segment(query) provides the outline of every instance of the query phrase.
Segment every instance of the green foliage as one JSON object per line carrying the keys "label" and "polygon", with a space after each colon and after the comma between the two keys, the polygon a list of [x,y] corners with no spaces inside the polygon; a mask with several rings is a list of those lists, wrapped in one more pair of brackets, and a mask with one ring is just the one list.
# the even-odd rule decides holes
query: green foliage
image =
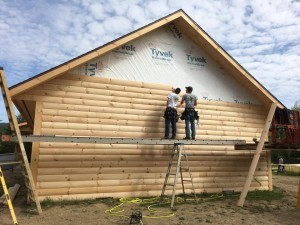
{"label": "green foliage", "polygon": [[300,110],[300,98],[299,100],[295,102],[293,107],[290,109],[295,110]]}
{"label": "green foliage", "polygon": [[26,122],[26,121],[22,115],[20,114],[19,113],[16,117],[19,124],[20,123]]}
{"label": "green foliage", "polygon": [[[14,153],[15,145],[15,143],[9,142],[0,142],[0,154],[13,153]],[[11,129],[10,131],[9,123],[0,123],[0,138],[2,135],[9,134],[7,135],[11,134]],[[25,150],[27,154],[28,159],[30,162],[31,158],[31,155],[32,143],[24,143]],[[19,120],[20,118],[19,124],[21,120],[22,122],[22,118],[21,116],[17,119]]]}
{"label": "green foliage", "polygon": [[[8,143],[0,142],[0,154],[9,153],[13,153],[14,151],[14,143]],[[4,135],[5,134],[11,134],[11,131],[8,123],[0,123],[0,136]]]}
{"label": "green foliage", "polygon": [[281,157],[282,157],[284,161],[285,164],[300,164],[300,151],[271,151],[271,159],[272,163],[277,164],[278,164],[280,156]]}

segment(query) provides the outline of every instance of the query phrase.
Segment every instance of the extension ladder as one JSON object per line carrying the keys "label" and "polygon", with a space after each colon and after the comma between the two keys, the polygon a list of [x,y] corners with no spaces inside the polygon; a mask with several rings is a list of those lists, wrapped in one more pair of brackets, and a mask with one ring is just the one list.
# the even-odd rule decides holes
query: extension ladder
{"label": "extension ladder", "polygon": [[5,182],[4,176],[0,165],[0,179],[4,192],[5,198],[6,196],[7,204],[8,204],[11,215],[11,216],[13,220],[14,225],[17,225],[18,224],[16,216],[14,210],[11,199],[10,200],[10,196]]}
{"label": "extension ladder", "polygon": [[41,206],[39,201],[32,174],[29,164],[24,145],[20,130],[18,124],[15,114],[12,102],[6,82],[3,69],[4,68],[0,67],[0,85],[4,102],[6,109],[10,126],[11,132],[12,130],[13,135],[17,136],[18,142],[16,146],[16,150],[19,156],[20,163],[21,169],[22,167],[22,172],[25,178],[25,184],[28,190],[28,199],[29,201],[33,201],[36,205],[38,213],[41,214],[42,212]]}
{"label": "extension ladder", "polygon": [[[170,156],[168,167],[160,199],[161,202],[163,200],[165,192],[167,186],[171,186],[173,187],[172,192],[171,209],[173,207],[176,193],[176,188],[178,176],[180,176],[181,180],[182,188],[184,196],[185,194],[184,182],[190,182],[192,186],[192,190],[194,194],[195,199],[196,201],[196,193],[194,187],[192,176],[189,165],[189,162],[186,154],[184,148],[184,143],[174,143],[174,146],[172,152]],[[184,179],[183,176],[182,170],[185,170],[189,175],[189,179]],[[183,163],[182,157],[184,157],[186,164],[184,168],[182,165],[182,161]],[[169,182],[169,180],[172,176],[174,178],[173,182]],[[176,164],[176,169],[172,171],[172,166],[175,166]]]}

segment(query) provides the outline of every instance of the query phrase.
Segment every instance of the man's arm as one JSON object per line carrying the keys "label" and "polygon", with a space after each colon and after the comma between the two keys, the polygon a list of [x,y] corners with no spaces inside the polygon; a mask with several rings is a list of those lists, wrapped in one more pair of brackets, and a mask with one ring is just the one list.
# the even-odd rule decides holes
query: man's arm
{"label": "man's arm", "polygon": [[194,102],[194,106],[197,106],[197,99],[198,101],[197,95]]}
{"label": "man's arm", "polygon": [[197,98],[194,102],[194,106],[197,106]]}
{"label": "man's arm", "polygon": [[184,94],[182,98],[179,106],[183,106],[182,105],[184,102]]}

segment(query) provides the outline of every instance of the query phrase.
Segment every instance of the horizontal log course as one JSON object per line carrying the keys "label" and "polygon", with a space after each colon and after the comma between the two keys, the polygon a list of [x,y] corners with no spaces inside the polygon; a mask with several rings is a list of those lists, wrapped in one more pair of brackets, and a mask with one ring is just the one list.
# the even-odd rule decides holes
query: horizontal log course
{"label": "horizontal log course", "polygon": [[[104,157],[108,155],[131,155],[150,156],[155,155],[166,156],[170,156],[172,150],[166,151],[167,150],[139,149],[83,149],[77,148],[79,149],[65,148],[64,149],[58,148],[40,148],[40,155],[51,155],[55,156],[66,155],[70,156],[74,155],[78,155],[82,156],[87,155],[101,156]],[[222,160],[235,160],[244,156],[250,156],[254,154],[254,151],[250,152],[246,150],[216,150],[217,151],[211,150],[186,150],[187,156],[203,156],[225,155],[228,157]],[[212,160],[221,160],[220,157],[214,156]]]}
{"label": "horizontal log course", "polygon": [[[65,148],[83,148],[104,149],[108,149],[106,148],[113,149],[138,149],[155,150],[153,149],[160,150],[168,150],[173,149],[173,145],[156,145],[136,144],[137,143],[131,144],[108,144],[86,143],[72,143],[52,142],[41,142],[41,147]],[[229,145],[223,144],[225,145],[185,145],[185,150],[234,150],[234,146],[230,144]],[[243,152],[245,150],[243,150],[239,152]]]}
{"label": "horizontal log course", "polygon": [[[87,165],[92,164],[97,160],[102,166],[106,165],[111,167],[116,166],[134,166],[134,165],[138,166],[147,165],[151,166],[166,165],[171,155],[162,155],[156,154],[154,155],[94,155],[39,155],[39,162],[53,162],[54,164],[58,162],[70,163],[75,161],[77,163],[86,163]],[[231,160],[222,161],[220,160],[216,161],[212,160],[208,161],[204,161],[203,157],[200,155],[189,154],[188,159],[191,167],[195,161],[199,165],[207,166],[220,165],[240,165],[247,164],[251,162],[251,157],[245,158],[241,158],[238,160],[231,158]],[[68,165],[66,163],[66,168]],[[215,157],[216,159],[219,157]]]}
{"label": "horizontal log course", "polygon": [[[88,130],[92,131],[96,130],[101,131],[123,131],[130,132],[153,133],[164,133],[164,127],[163,123],[144,122],[144,127],[139,126],[133,122],[129,124],[129,122],[125,121],[119,125],[113,125],[118,123],[118,120],[114,123],[109,123],[109,122],[105,124],[101,123],[95,124],[71,123],[67,122],[63,123],[64,122],[42,122],[42,128],[65,129]],[[238,128],[222,126],[203,125],[198,131],[197,133],[201,135],[201,134],[214,135],[234,136],[255,137],[259,137],[261,133],[257,132],[244,132],[242,128]],[[177,132],[183,134],[185,125],[182,123],[178,123]],[[135,137],[134,133],[132,137]]]}
{"label": "horizontal log course", "polygon": [[[123,113],[119,112],[120,110],[105,108],[103,108],[98,112],[80,110],[74,109],[76,110],[68,109],[67,107],[64,109],[47,109],[47,108],[42,110],[44,116],[45,115],[51,116],[53,117],[57,116],[66,117],[75,117],[85,119],[93,118],[98,119],[124,119],[138,121],[148,121],[157,122],[164,121],[163,115],[159,112],[160,113],[154,113],[151,115],[150,113],[146,113],[146,111],[140,110],[133,110],[132,112],[137,113],[135,114],[128,114],[129,110],[126,110],[127,113]],[[90,109],[85,109],[88,110]]]}
{"label": "horizontal log course", "polygon": [[67,85],[58,83],[59,84],[45,84],[41,85],[38,89],[33,89],[36,90],[41,90],[39,89],[46,90],[60,91],[71,92],[82,93],[89,94],[93,94],[107,96],[122,97],[126,96],[130,98],[136,98],[143,99],[147,101],[148,99],[162,101],[166,101],[166,95],[147,94],[143,93],[128,92],[124,93],[124,91],[122,91],[107,89],[110,88],[106,85],[104,89],[96,88],[90,88],[74,86]]}
{"label": "horizontal log course", "polygon": [[[54,175],[71,174],[69,173],[78,174],[94,173],[107,174],[118,174],[141,173],[161,173],[166,172],[166,167],[168,166],[162,167],[134,167],[136,168],[131,167],[117,168],[119,167],[111,168],[108,167],[104,168],[99,168],[94,161],[94,167],[93,164],[88,167],[86,166],[82,166],[78,164],[78,167],[69,167],[65,164],[64,167],[58,167],[52,168],[48,165],[44,168],[39,165],[38,174],[41,175]],[[241,168],[237,166],[226,166],[228,167],[222,166],[204,166],[200,167],[191,167],[191,172],[223,172],[225,171],[230,172],[234,172],[238,170],[242,172],[245,172],[249,170],[249,168],[243,167]],[[258,167],[258,169],[262,170],[266,169],[266,166]]]}
{"label": "horizontal log course", "polygon": [[[143,162],[142,161],[138,161],[138,157],[127,161],[110,161],[112,157],[108,157],[106,162],[103,157],[101,160],[75,160],[75,158],[66,160],[60,160],[53,161],[45,160],[50,158],[45,156],[40,158],[39,167],[42,168],[72,168],[81,167],[85,168],[94,167],[100,167],[103,169],[107,169],[111,168],[120,170],[121,169],[130,169],[134,167],[143,167],[147,170],[148,168],[157,167],[155,168],[161,167],[162,170],[168,166],[168,163],[163,161],[147,159]],[[250,161],[240,161],[242,162],[226,161],[221,162],[207,161],[209,162],[197,161],[194,157],[190,162],[190,167],[216,167],[220,166],[229,167],[237,167],[250,166]],[[262,162],[258,165],[261,167],[266,166],[266,162]]]}
{"label": "horizontal log course", "polygon": [[[125,192],[148,191],[160,191],[163,185],[133,185],[131,186],[124,186],[104,187],[93,187],[71,188],[48,189],[38,189],[38,196],[61,195],[70,195],[81,194],[102,193],[106,193]],[[234,182],[230,183],[226,183],[222,184],[214,183],[212,184],[198,183],[195,184],[195,189],[197,193],[204,189],[206,190],[218,188],[223,189],[233,189],[238,188],[242,186],[244,182]],[[264,187],[266,182],[260,182],[262,183],[252,182],[250,187],[260,188],[261,186]],[[191,184],[185,185],[187,190],[191,190]],[[178,193],[182,192],[179,186],[177,190]],[[171,187],[166,189],[171,190]]]}
{"label": "horizontal log course", "polygon": [[111,103],[114,102],[122,103],[137,104],[145,105],[162,106],[164,107],[166,104],[166,96],[164,100],[159,100],[147,99],[135,98],[126,96],[126,93],[123,93],[123,97],[116,96],[112,96],[93,94],[80,93],[74,92],[59,91],[47,90],[39,89],[35,89],[28,92],[27,93],[28,95],[43,96],[49,96],[63,98],[81,99],[88,100],[94,100],[99,101],[99,105],[102,105],[104,100]]}
{"label": "horizontal log course", "polygon": [[77,105],[94,106],[107,107],[111,108],[128,109],[148,110],[155,111],[163,112],[165,108],[165,106],[140,104],[132,103],[112,102],[96,100],[82,99],[63,97],[44,96],[27,94],[22,94],[24,95],[18,96],[14,99],[18,100],[22,100],[37,101],[54,103],[65,104]]}
{"label": "horizontal log course", "polygon": [[[110,180],[115,179],[115,180],[138,179],[154,179],[165,178],[165,172],[163,173],[142,173],[120,174],[116,174],[112,176],[111,174],[76,174],[54,175],[37,175],[37,182],[48,182],[71,181],[80,181],[103,180]],[[245,181],[247,176],[247,172],[234,171],[236,172],[193,172],[191,177],[218,177],[222,178],[225,177],[230,180],[235,177],[243,177]],[[269,175],[266,171],[256,171],[255,177],[264,177]],[[188,177],[190,174],[183,172],[183,177]]]}
{"label": "horizontal log course", "polygon": [[[41,168],[46,167],[52,168],[59,167],[121,167],[137,167],[141,166],[156,167],[161,166],[165,167],[168,165],[166,160],[167,156],[163,156],[151,157],[147,156],[143,157],[137,156],[93,156],[88,157],[83,155],[82,157],[73,155],[64,157],[59,155],[53,156],[43,155],[39,157],[39,165]],[[236,162],[232,161],[222,161],[218,162],[210,161],[199,161],[201,157],[197,156],[189,157],[190,167],[195,165],[200,166],[217,166],[221,165],[232,166],[237,166],[250,165],[251,160],[245,160]]]}
{"label": "horizontal log course", "polygon": [[[101,113],[98,118],[96,117],[92,118],[82,117],[78,115],[78,112],[71,112],[72,116],[70,115],[70,111],[65,110],[65,115],[56,115],[55,111],[52,115],[42,115],[42,122],[58,122],[65,123],[63,122],[74,123],[99,124],[123,125],[136,126],[155,126],[148,121],[158,123],[158,125],[164,127],[165,122],[163,117],[158,117],[153,116],[149,117],[145,116],[128,115],[120,114],[113,114]],[[247,125],[247,123],[235,122],[226,121],[206,120],[200,119],[201,126],[204,130],[205,126],[212,128],[221,127],[228,130],[242,131],[253,132],[261,132],[263,129],[256,124],[252,124],[252,127]],[[179,120],[177,124],[178,127],[183,128],[185,125],[183,121]]]}
{"label": "horizontal log course", "polygon": [[[63,194],[43,196],[39,195],[39,200],[41,201],[49,199],[57,201],[66,200],[77,200],[90,199],[101,198],[112,197],[116,198],[135,197],[147,197],[160,196],[161,192],[161,190],[158,190],[154,191],[137,191],[123,192],[97,193],[87,194],[61,195]],[[241,192],[242,188],[240,187],[233,187],[231,188],[197,188],[196,191],[198,193],[216,193],[224,191],[229,190],[236,192]],[[249,191],[260,190],[268,190],[268,188],[263,186],[261,187],[250,187]],[[169,190],[166,190],[165,194],[167,195],[171,195],[173,191]],[[189,188],[186,192],[186,193],[190,193],[191,191]],[[179,190],[178,193],[180,193]]]}
{"label": "horizontal log course", "polygon": [[[145,120],[141,121],[140,120],[136,121],[124,119],[124,115],[122,119],[116,119],[112,118],[108,119],[104,119],[77,117],[53,116],[42,116],[43,127],[54,127],[58,124],[78,124],[83,125],[83,124],[95,126],[93,125],[114,125],[121,126],[153,127],[159,127],[164,128],[165,124],[165,120],[153,121],[149,121]],[[255,128],[231,126],[222,125],[215,123],[214,125],[208,124],[204,121],[201,120],[201,130],[217,130],[232,131],[236,131],[252,133],[261,133],[261,129]],[[184,121],[178,121],[177,126],[178,129],[184,129],[185,125]],[[121,114],[120,116],[119,118],[121,118]]]}
{"label": "horizontal log course", "polygon": [[116,79],[103,77],[99,77],[85,76],[69,73],[68,73],[61,76],[60,77],[60,78],[70,80],[80,81],[84,81],[88,82],[106,84],[119,85],[124,86],[124,85],[132,87],[148,88],[153,89],[162,90],[166,90],[170,91],[173,87],[170,85],[155,83],[145,82],[133,81],[121,79]]}
{"label": "horizontal log course", "polygon": [[[37,189],[47,189],[70,188],[94,187],[112,187],[112,190],[115,186],[140,185],[163,185],[165,178],[160,178],[158,179],[131,179],[119,180],[121,179],[115,180],[99,180],[81,181],[77,181],[43,182],[37,182]],[[193,180],[194,185],[210,185],[213,183],[224,184],[228,183],[243,182],[245,181],[245,177],[206,177],[202,178],[198,177],[194,177]],[[261,183],[268,180],[268,176],[255,176],[255,182]],[[181,185],[181,181],[179,178],[177,181],[177,185]],[[170,178],[169,181],[170,183],[174,183],[174,179]]]}
{"label": "horizontal log course", "polygon": [[126,92],[130,92],[142,94],[152,94],[156,95],[167,96],[169,92],[170,94],[171,88],[169,90],[155,89],[146,88],[138,87],[125,86],[125,84],[119,85],[107,84],[94,82],[80,81],[74,81],[59,79],[54,79],[46,83],[51,84],[61,84],[69,86],[74,86],[90,88],[119,91]]}

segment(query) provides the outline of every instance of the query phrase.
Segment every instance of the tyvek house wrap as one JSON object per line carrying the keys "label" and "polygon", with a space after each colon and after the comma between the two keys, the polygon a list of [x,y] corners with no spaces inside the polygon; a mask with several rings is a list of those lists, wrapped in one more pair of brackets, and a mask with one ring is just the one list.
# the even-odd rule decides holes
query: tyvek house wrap
{"label": "tyvek house wrap", "polygon": [[92,76],[106,77],[118,79],[156,83],[168,84],[184,89],[185,86],[192,86],[196,95],[201,99],[235,102],[245,104],[260,104],[251,93],[250,93],[227,73],[210,57],[183,33],[178,30],[174,24],[169,24],[122,46],[83,65],[71,71],[71,73]]}

